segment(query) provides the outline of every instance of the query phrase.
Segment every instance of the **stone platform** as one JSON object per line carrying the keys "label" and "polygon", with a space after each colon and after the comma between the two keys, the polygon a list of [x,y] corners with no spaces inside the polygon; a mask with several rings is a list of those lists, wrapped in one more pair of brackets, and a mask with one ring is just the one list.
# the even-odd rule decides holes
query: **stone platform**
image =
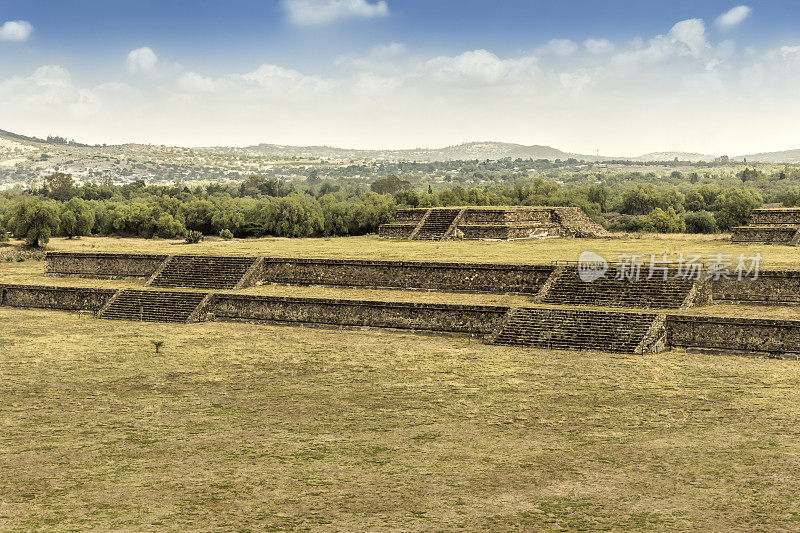
{"label": "stone platform", "polygon": [[800,208],[764,208],[751,211],[751,218],[749,226],[741,226],[733,228],[731,242],[736,243],[769,243],[795,245],[800,244]]}
{"label": "stone platform", "polygon": [[590,219],[579,207],[510,207],[496,208],[463,207],[459,208],[429,208],[401,209],[397,211],[396,222],[384,224],[379,227],[379,235],[385,238],[411,240],[446,240],[453,239],[476,240],[505,240],[554,237],[594,237],[608,234],[604,228]]}

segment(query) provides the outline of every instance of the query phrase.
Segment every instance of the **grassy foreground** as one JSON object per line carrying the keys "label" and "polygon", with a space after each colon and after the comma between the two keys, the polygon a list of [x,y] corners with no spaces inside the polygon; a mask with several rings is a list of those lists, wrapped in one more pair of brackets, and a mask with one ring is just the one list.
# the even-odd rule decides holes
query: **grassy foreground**
{"label": "grassy foreground", "polygon": [[[587,353],[551,352],[487,346],[461,339],[372,331],[346,331],[211,323],[176,325],[102,321],[66,313],[0,308],[0,529],[7,530],[378,530],[429,531],[460,529],[506,531],[573,530],[783,530],[800,528],[800,366],[792,362],[674,353],[646,357]],[[165,340],[161,355],[155,355],[151,340]]]}

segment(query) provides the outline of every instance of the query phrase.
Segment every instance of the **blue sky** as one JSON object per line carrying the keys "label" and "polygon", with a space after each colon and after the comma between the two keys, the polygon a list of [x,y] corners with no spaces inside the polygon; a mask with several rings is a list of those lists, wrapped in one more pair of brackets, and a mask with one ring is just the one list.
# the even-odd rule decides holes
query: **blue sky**
{"label": "blue sky", "polygon": [[[800,2],[775,0],[740,3],[716,1],[542,1],[300,0],[260,1],[0,0],[0,128],[38,135],[57,133],[93,142],[135,141],[184,145],[274,143],[378,147],[433,146],[473,140],[495,140],[553,145],[566,150],[630,155],[653,150],[685,150],[729,154],[800,146],[795,127],[800,111],[793,101],[800,76]],[[744,119],[749,131],[737,127]]]}

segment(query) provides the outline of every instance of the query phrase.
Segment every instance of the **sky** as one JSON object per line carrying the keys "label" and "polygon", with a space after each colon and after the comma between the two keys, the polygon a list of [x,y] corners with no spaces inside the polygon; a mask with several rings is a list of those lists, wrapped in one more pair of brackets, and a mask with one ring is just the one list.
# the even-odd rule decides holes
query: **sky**
{"label": "sky", "polygon": [[800,148],[800,3],[796,0],[755,0],[747,2],[661,0],[224,0],[0,0],[0,129],[41,137],[54,134],[90,143],[136,142],[185,146],[238,146],[262,143],[370,148],[438,147],[472,141],[499,141],[548,145],[574,153],[633,156],[659,150],[733,155]]}

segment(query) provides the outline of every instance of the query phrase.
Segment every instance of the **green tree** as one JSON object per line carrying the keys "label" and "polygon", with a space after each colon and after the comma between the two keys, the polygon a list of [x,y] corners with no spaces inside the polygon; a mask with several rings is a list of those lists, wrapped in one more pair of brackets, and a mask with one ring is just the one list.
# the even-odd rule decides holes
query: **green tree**
{"label": "green tree", "polygon": [[762,206],[763,200],[760,194],[750,189],[727,189],[718,199],[715,206],[715,219],[719,228],[725,230],[729,229],[733,227],[747,224],[751,210]]}
{"label": "green tree", "polygon": [[660,208],[656,208],[643,218],[643,230],[648,231],[662,233],[683,233],[686,229],[686,225],[683,219],[677,213],[673,207],[668,207],[666,211]]}
{"label": "green tree", "polygon": [[79,198],[73,198],[61,205],[60,222],[60,233],[68,238],[72,238],[78,236],[89,235],[95,223],[95,213],[91,206],[83,200]]}
{"label": "green tree", "polygon": [[74,184],[73,177],[69,174],[59,172],[55,172],[45,178],[45,187],[47,196],[62,201],[67,200],[77,194]]}
{"label": "green tree", "polygon": [[164,213],[158,217],[155,223],[155,233],[158,237],[166,239],[176,238],[184,236],[186,233],[186,229],[184,225],[170,214]]}
{"label": "green tree", "polygon": [[324,220],[322,208],[317,200],[306,195],[292,194],[292,195],[272,201],[266,207],[264,215],[264,228],[267,233],[277,236],[294,237],[309,237],[320,234],[324,227]]}
{"label": "green tree", "polygon": [[28,247],[38,247],[47,244],[52,234],[58,229],[59,221],[57,209],[51,204],[36,199],[26,198],[19,202],[12,208],[9,223],[9,227],[16,238],[24,239]]}
{"label": "green tree", "polygon": [[409,181],[400,179],[397,175],[391,175],[390,176],[374,181],[370,186],[372,191],[378,194],[394,194],[398,192],[411,189],[411,184]]}
{"label": "green tree", "polygon": [[609,194],[607,189],[601,184],[595,184],[590,187],[587,194],[587,199],[591,202],[598,204],[600,208],[601,212],[607,212],[607,207]]}

